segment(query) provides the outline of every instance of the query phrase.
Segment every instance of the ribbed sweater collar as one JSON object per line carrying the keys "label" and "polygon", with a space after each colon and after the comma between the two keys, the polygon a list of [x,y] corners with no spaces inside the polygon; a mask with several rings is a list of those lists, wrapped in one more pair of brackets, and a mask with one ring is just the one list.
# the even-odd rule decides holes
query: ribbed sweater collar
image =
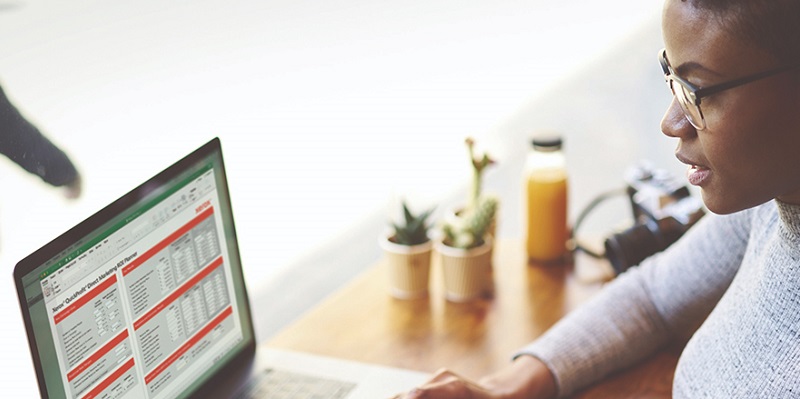
{"label": "ribbed sweater collar", "polygon": [[779,216],[784,227],[789,234],[795,239],[800,238],[800,205],[790,204],[775,200],[779,212]]}

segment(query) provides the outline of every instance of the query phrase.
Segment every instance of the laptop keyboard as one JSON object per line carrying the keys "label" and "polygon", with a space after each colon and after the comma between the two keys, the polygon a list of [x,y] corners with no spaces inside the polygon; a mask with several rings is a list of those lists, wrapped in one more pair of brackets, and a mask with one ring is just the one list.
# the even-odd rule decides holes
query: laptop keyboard
{"label": "laptop keyboard", "polygon": [[245,387],[242,393],[238,395],[236,399],[341,399],[345,397],[357,386],[353,383],[328,379],[292,372],[270,369],[265,369]]}

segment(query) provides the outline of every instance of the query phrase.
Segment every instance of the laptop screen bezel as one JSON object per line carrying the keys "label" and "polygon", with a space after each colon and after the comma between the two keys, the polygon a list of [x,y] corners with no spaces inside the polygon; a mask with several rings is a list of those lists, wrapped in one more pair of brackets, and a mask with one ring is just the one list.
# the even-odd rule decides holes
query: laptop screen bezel
{"label": "laptop screen bezel", "polygon": [[[46,384],[44,367],[34,333],[33,321],[28,307],[23,278],[80,240],[108,223],[122,213],[128,211],[143,199],[211,156],[218,155],[220,175],[224,184],[217,188],[224,203],[231,204],[230,196],[219,137],[210,141],[86,219],[32,253],[17,263],[13,273],[23,319],[41,396],[46,399],[50,397]],[[216,384],[234,371],[247,366],[254,357],[256,342],[249,299],[244,281],[233,216],[232,206],[222,208],[229,225],[225,227],[232,240],[229,250],[232,260],[236,264],[232,269],[237,286],[242,290],[241,295],[244,300],[239,303],[239,315],[242,320],[243,333],[245,341],[238,346],[239,350],[211,377],[197,389],[191,397],[199,395],[207,386]]]}

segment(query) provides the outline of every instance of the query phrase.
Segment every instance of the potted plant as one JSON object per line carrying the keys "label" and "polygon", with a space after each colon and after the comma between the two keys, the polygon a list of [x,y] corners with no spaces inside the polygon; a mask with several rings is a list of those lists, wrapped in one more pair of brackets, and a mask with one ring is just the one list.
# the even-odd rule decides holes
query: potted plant
{"label": "potted plant", "polygon": [[[475,141],[471,136],[465,139],[472,171],[471,185],[467,193],[466,206],[456,209],[447,215],[448,222],[452,222],[457,219],[463,214],[476,207],[482,195],[483,174],[486,168],[497,163],[486,153],[476,153],[475,146]],[[493,238],[496,230],[496,220],[493,215],[488,232]]]}
{"label": "potted plant", "polygon": [[468,151],[473,172],[472,182],[467,201],[467,209],[476,207],[481,196],[482,188],[482,178],[484,170],[489,166],[495,164],[495,162],[487,153],[477,154],[475,152],[475,140],[469,136],[465,141]]}
{"label": "potted plant", "polygon": [[489,233],[489,229],[494,219],[498,203],[496,197],[483,195],[478,198],[477,202],[473,207],[465,209],[458,217],[446,221],[442,226],[443,239],[435,243],[436,252],[440,255],[447,299],[457,302],[464,302],[491,293],[493,284],[491,262],[493,237]]}
{"label": "potted plant", "polygon": [[380,240],[380,244],[386,256],[389,271],[390,289],[392,295],[397,298],[408,299],[428,296],[428,291],[432,246],[428,233],[430,226],[427,221],[433,210],[433,208],[416,215],[409,210],[404,200],[402,204],[403,220],[399,223],[392,222],[390,231]]}

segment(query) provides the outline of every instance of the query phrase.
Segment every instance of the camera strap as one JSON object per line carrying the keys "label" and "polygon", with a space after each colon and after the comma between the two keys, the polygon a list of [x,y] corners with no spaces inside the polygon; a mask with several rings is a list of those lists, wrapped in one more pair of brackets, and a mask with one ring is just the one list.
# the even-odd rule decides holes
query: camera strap
{"label": "camera strap", "polygon": [[609,199],[614,197],[627,194],[626,188],[617,188],[602,193],[596,196],[578,215],[572,229],[570,238],[571,246],[570,244],[571,250],[579,250],[595,258],[604,258],[606,254],[597,252],[588,248],[579,241],[577,237],[577,233],[580,226],[586,217],[599,205]]}

